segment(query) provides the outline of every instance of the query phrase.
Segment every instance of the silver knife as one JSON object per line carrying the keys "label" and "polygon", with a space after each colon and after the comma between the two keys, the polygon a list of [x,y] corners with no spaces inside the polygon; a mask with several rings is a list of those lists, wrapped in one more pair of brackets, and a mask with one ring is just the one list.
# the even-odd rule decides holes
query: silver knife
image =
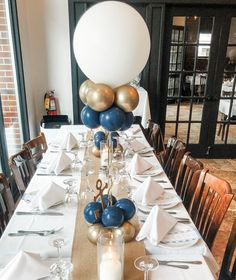
{"label": "silver knife", "polygon": [[37,176],[72,176],[72,174],[68,174],[62,173],[57,175],[53,173],[52,174],[46,173],[36,173]]}
{"label": "silver knife", "polygon": [[17,210],[16,215],[47,215],[56,216],[60,216],[64,215],[63,213],[50,211],[43,212],[37,211],[27,212],[29,211],[18,211]]}

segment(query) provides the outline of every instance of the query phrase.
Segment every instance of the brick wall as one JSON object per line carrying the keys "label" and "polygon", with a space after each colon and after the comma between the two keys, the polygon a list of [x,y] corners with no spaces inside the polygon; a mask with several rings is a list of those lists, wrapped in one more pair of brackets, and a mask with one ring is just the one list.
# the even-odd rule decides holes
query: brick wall
{"label": "brick wall", "polygon": [[17,105],[16,98],[16,94],[14,80],[13,67],[12,62],[11,53],[7,23],[5,7],[5,3],[4,0],[0,0],[0,89],[4,122],[6,137],[7,138],[8,152],[9,156],[17,152],[21,147],[20,126],[19,122]]}

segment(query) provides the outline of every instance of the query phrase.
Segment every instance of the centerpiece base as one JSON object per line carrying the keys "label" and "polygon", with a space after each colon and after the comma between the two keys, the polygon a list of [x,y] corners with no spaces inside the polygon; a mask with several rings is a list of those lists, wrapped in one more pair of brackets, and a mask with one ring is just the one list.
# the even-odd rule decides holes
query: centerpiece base
{"label": "centerpiece base", "polygon": [[100,223],[94,224],[88,226],[88,231],[87,236],[89,241],[94,244],[96,245],[97,243],[98,237],[99,237],[101,233],[107,232],[111,232],[116,235],[120,235],[122,234],[124,238],[124,242],[128,242],[132,241],[135,235],[135,226],[129,222],[127,221],[126,221],[119,227],[105,227],[101,224]]}

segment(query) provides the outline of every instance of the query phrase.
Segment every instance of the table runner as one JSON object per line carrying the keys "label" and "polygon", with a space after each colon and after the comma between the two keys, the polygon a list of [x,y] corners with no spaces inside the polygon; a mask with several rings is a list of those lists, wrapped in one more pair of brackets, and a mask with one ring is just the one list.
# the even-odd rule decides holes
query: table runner
{"label": "table runner", "polygon": [[[88,240],[87,235],[88,226],[85,221],[83,214],[83,212],[85,205],[79,201],[77,211],[76,223],[72,251],[72,257],[73,269],[72,278],[73,280],[80,279],[84,280],[85,279],[93,280],[98,279],[97,274],[97,246],[93,244]],[[131,242],[125,243],[124,271],[124,280],[140,280],[143,276],[143,272],[138,271],[134,266],[134,260],[140,256],[145,255],[145,248],[143,242],[137,242],[134,238]],[[91,155],[93,162],[94,160],[95,170],[94,175],[90,175],[92,179],[96,179],[98,172],[100,164],[100,159],[95,157],[96,156]],[[81,176],[80,193],[85,191],[86,185],[86,176]],[[139,226],[138,221],[134,220],[131,224],[135,224],[136,230],[137,231],[139,230]],[[121,196],[123,197],[127,196],[127,194],[120,192]],[[123,186],[120,185],[120,191]],[[91,150],[87,152],[91,154]]]}

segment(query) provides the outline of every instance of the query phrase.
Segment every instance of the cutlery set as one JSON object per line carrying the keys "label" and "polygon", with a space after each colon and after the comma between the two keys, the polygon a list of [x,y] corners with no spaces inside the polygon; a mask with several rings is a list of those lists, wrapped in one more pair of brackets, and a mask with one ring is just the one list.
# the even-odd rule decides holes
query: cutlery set
{"label": "cutlery set", "polygon": [[8,236],[13,236],[11,237],[18,236],[32,235],[47,236],[53,234],[54,234],[61,231],[64,228],[62,227],[61,227],[57,229],[47,230],[36,230],[38,231],[30,230],[18,230],[18,231],[13,233],[9,233]]}
{"label": "cutlery set", "polygon": [[33,212],[25,211],[18,211],[17,210],[16,215],[42,215],[57,216],[63,216],[64,214],[59,212],[47,211],[44,212],[40,211],[31,211]]}
{"label": "cutlery set", "polygon": [[169,266],[172,267],[184,269],[189,269],[189,265],[183,265],[186,264],[191,264],[198,265],[202,264],[202,261],[193,261],[177,260],[158,260],[159,265]]}

